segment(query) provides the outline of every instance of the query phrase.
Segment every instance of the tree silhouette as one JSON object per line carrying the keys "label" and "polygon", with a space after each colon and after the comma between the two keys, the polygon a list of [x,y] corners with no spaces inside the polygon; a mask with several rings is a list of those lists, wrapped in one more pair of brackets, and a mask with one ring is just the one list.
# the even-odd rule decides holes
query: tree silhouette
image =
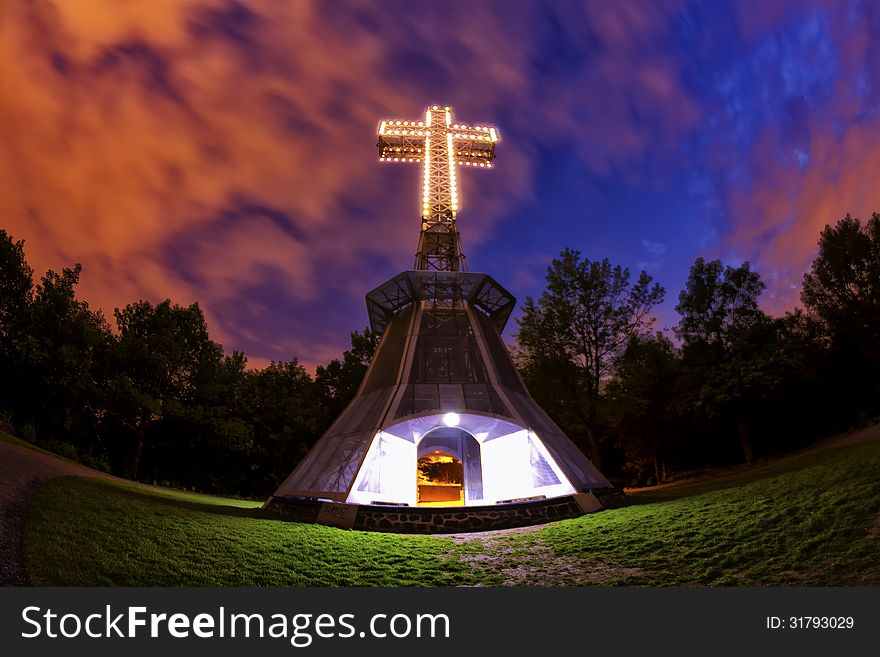
{"label": "tree silhouette", "polygon": [[607,258],[597,262],[582,258],[578,251],[566,249],[549,266],[547,272],[547,286],[536,303],[530,296],[526,300],[516,336],[519,348],[519,358],[528,370],[530,364],[543,370],[548,364],[556,368],[558,377],[563,381],[559,403],[565,406],[579,418],[585,430],[593,460],[600,468],[602,460],[598,432],[598,409],[602,394],[602,383],[611,373],[614,364],[632,337],[646,333],[654,320],[649,311],[663,300],[666,291],[658,284],[652,284],[652,277],[643,271],[635,282],[631,283],[629,270],[618,265],[613,267]]}

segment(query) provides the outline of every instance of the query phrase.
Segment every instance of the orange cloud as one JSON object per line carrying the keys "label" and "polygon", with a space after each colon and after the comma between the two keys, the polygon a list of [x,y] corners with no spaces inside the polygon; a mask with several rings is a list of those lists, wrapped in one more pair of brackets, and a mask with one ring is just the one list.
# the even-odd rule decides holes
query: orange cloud
{"label": "orange cloud", "polygon": [[674,60],[663,53],[657,35],[667,30],[672,4],[623,3],[612,9],[599,3],[558,22],[565,31],[588,30],[597,43],[595,65],[581,75],[546,75],[540,68],[544,46],[532,33],[548,11],[540,2],[516,6],[466,3],[426,5],[418,16],[407,3],[384,8],[356,2],[342,6],[320,2],[154,0],[150,2],[13,0],[7,4],[0,58],[0,123],[5,151],[0,158],[0,214],[5,228],[26,242],[27,257],[37,271],[83,262],[82,297],[106,312],[138,298],[202,303],[213,335],[229,348],[245,348],[256,362],[299,355],[316,363],[345,347],[349,327],[364,323],[363,317],[329,332],[323,319],[310,326],[296,309],[336,303],[360,310],[362,293],[375,284],[377,262],[391,270],[409,266],[417,237],[417,171],[393,170],[376,164],[373,131],[381,116],[416,116],[429,102],[448,102],[471,121],[504,118],[500,133],[532,136],[503,143],[498,167],[491,176],[462,176],[466,249],[490,238],[509,210],[532,196],[532,160],[538,148],[574,139],[583,145],[581,155],[596,172],[620,168],[645,155],[659,126],[672,148],[677,135],[692,128],[698,117],[696,106],[682,87]]}

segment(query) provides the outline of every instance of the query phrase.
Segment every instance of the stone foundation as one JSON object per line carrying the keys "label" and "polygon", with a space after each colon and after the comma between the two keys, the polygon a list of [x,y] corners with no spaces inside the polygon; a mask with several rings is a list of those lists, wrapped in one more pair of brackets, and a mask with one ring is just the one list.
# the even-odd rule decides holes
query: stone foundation
{"label": "stone foundation", "polygon": [[486,506],[440,508],[432,507],[405,507],[347,504],[292,497],[271,497],[263,507],[288,520],[316,523],[358,530],[403,533],[435,534],[496,530],[540,524],[575,517],[610,505],[623,497],[615,488],[589,493],[535,501]]}
{"label": "stone foundation", "polygon": [[624,505],[626,502],[626,497],[622,490],[615,488],[604,488],[600,489],[594,489],[590,491],[598,500],[601,504],[603,508],[617,508]]}

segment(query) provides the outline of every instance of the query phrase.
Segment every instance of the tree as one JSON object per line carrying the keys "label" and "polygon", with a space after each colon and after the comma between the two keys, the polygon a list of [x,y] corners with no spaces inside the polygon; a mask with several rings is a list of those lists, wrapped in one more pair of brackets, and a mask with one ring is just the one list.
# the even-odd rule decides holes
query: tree
{"label": "tree", "polygon": [[158,441],[151,445],[147,443],[148,429],[170,414],[182,413],[184,404],[192,400],[195,395],[197,383],[205,368],[217,367],[222,355],[222,348],[209,338],[203,314],[197,303],[184,308],[166,300],[155,306],[146,301],[137,301],[114,313],[119,334],[115,349],[115,375],[110,387],[111,406],[117,419],[132,432],[134,439],[134,453],[131,459],[130,476],[135,480],[138,475],[144,448],[166,446]]}
{"label": "tree", "polygon": [[262,370],[248,373],[248,382],[246,394],[247,415],[252,425],[253,438],[251,483],[252,489],[262,494],[271,492],[306,454],[327,426],[321,406],[321,392],[304,367],[294,360],[273,362]]}
{"label": "tree", "polygon": [[805,306],[822,320],[836,336],[845,335],[876,340],[880,323],[880,214],[875,213],[863,226],[859,220],[848,215],[833,227],[826,225],[820,236],[819,253],[811,265],[811,271],[804,275],[801,299]]}
{"label": "tree", "polygon": [[660,484],[666,477],[665,451],[674,433],[677,417],[675,399],[679,374],[679,362],[677,353],[671,341],[659,332],[652,336],[633,336],[616,364],[615,378],[608,384],[607,395],[614,403],[612,412],[629,468],[636,476],[638,482],[642,477],[642,464],[649,463],[653,470],[653,481]]}
{"label": "tree", "polygon": [[723,266],[719,259],[707,262],[702,258],[697,258],[690,270],[685,289],[679,294],[679,303],[675,309],[681,317],[676,333],[684,345],[691,345],[701,343],[713,345],[722,351],[729,347],[730,341],[740,332],[750,326],[765,320],[765,316],[758,306],[757,299],[766,287],[758,273],[751,270],[748,262],[742,263],[739,267]]}
{"label": "tree", "polygon": [[600,261],[582,260],[579,251],[566,249],[548,267],[546,288],[537,301],[527,297],[522,316],[517,321],[518,356],[528,372],[530,364],[540,369],[549,364],[561,365],[556,373],[564,389],[559,391],[564,397],[563,405],[580,418],[586,434],[593,461],[600,469],[602,460],[598,431],[598,410],[602,395],[602,384],[611,373],[614,364],[632,337],[647,333],[653,323],[652,308],[662,302],[665,292],[659,284],[652,284],[652,277],[643,271],[635,282],[631,283],[629,269],[611,265],[607,258]]}
{"label": "tree", "polygon": [[231,355],[204,359],[194,373],[192,394],[175,406],[174,413],[164,417],[161,426],[161,442],[169,447],[159,452],[153,451],[153,473],[161,472],[164,478],[182,484],[216,492],[234,492],[238,494],[250,492],[249,480],[252,475],[249,454],[253,447],[251,420],[247,413],[247,384],[246,359],[242,353],[234,351]]}
{"label": "tree", "polygon": [[26,262],[23,249],[23,241],[14,241],[6,231],[0,229],[0,374],[0,410],[7,410],[11,412],[21,391],[21,382],[17,380],[15,373],[20,372],[22,343],[27,334],[28,315],[33,292],[33,272]]}
{"label": "tree", "polygon": [[97,434],[103,411],[97,391],[103,388],[107,377],[109,349],[112,338],[109,326],[101,313],[90,310],[88,304],[76,298],[75,288],[79,281],[81,266],[77,265],[57,273],[50,270],[43,276],[35,289],[26,317],[27,335],[22,342],[19,354],[17,385],[19,398],[18,407],[19,418],[34,427],[35,438],[48,446],[71,445],[84,456],[93,456],[103,462],[104,450]]}
{"label": "tree", "polygon": [[848,215],[833,227],[826,225],[819,238],[819,252],[808,273],[804,277],[801,298],[809,314],[822,323],[830,339],[835,367],[828,374],[834,381],[837,392],[833,400],[835,404],[852,412],[871,415],[880,411],[880,384],[876,375],[880,362],[880,214],[874,213],[865,224]]}
{"label": "tree", "polygon": [[7,353],[11,350],[13,338],[23,322],[33,291],[33,271],[26,262],[23,249],[24,241],[14,241],[5,230],[0,229],[0,354]]}
{"label": "tree", "polygon": [[326,402],[328,418],[335,418],[353,399],[364,377],[378,345],[378,336],[367,327],[362,333],[355,331],[350,334],[351,349],[344,351],[342,360],[334,359],[325,366],[317,366],[316,371],[315,382],[322,393]]}
{"label": "tree", "polygon": [[680,294],[676,310],[681,316],[676,332],[683,345],[684,364],[689,367],[692,380],[697,379],[696,385],[692,385],[694,407],[708,414],[731,414],[735,422],[745,460],[749,464],[753,463],[754,453],[748,422],[749,409],[754,404],[767,362],[759,358],[762,346],[756,336],[762,331],[769,330],[770,318],[758,307],[758,298],[766,286],[757,272],[751,271],[748,261],[737,267],[725,266],[718,260],[708,262],[699,257],[691,267],[685,288]]}

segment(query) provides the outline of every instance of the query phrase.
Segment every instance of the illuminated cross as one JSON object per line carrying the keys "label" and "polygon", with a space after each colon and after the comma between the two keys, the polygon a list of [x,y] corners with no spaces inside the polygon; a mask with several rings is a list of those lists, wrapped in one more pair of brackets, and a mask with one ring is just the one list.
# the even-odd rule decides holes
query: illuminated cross
{"label": "illuminated cross", "polygon": [[424,121],[382,120],[378,130],[379,161],[423,163],[422,225],[415,265],[416,270],[463,271],[467,269],[456,225],[456,214],[461,205],[456,176],[457,164],[475,168],[491,168],[498,136],[495,127],[465,125],[453,122],[451,107],[431,106],[426,111]]}

